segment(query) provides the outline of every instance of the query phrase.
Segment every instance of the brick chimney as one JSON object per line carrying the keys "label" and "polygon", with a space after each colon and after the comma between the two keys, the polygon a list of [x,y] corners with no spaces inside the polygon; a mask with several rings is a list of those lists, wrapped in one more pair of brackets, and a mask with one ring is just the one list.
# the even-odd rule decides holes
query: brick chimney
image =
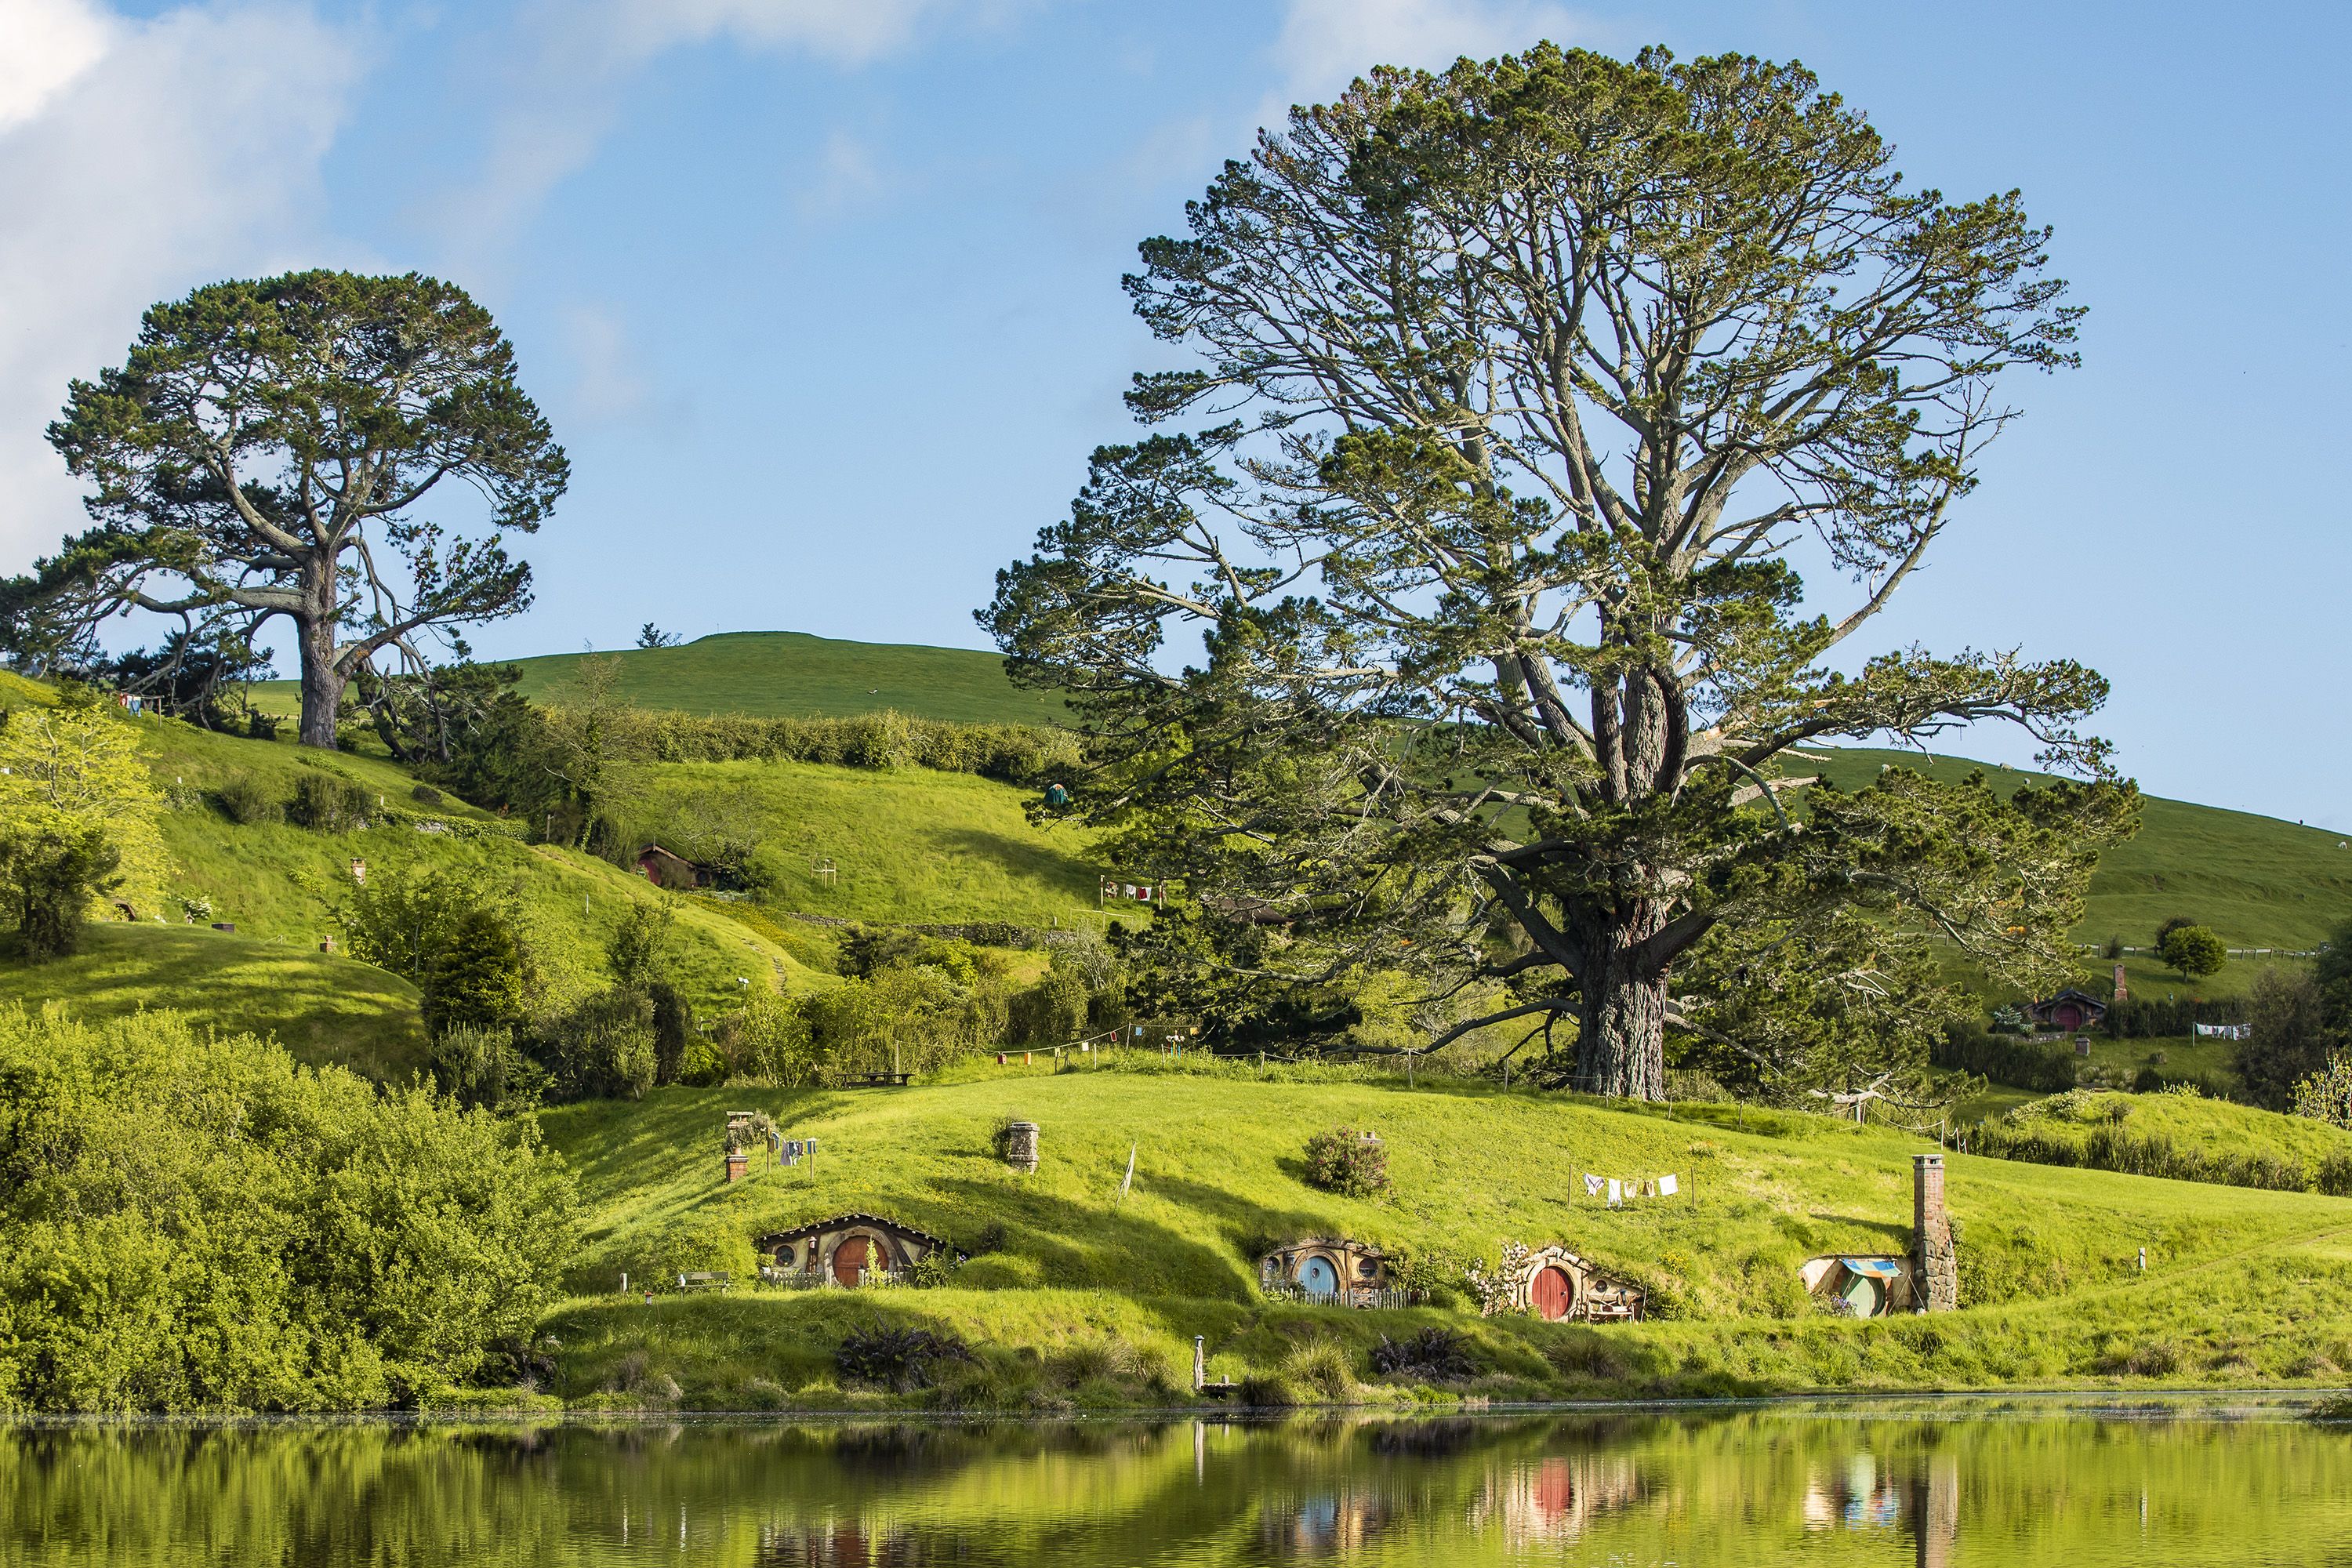
{"label": "brick chimney", "polygon": [[1945,1201],[1945,1172],[1941,1154],[1922,1154],[1914,1157],[1915,1219],[1913,1251],[1915,1266],[1915,1304],[1929,1311],[1952,1310],[1958,1307],[1957,1258]]}
{"label": "brick chimney", "polygon": [[2114,967],[2114,1001],[2122,1002],[2128,1000],[2128,990],[2124,964],[2118,961]]}

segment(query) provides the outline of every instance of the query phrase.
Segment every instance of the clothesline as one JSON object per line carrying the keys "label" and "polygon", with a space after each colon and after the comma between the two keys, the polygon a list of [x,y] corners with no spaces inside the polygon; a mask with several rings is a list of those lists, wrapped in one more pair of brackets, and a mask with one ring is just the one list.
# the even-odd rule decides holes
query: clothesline
{"label": "clothesline", "polygon": [[1622,1207],[1628,1199],[1671,1197],[1679,1193],[1679,1176],[1674,1173],[1641,1178],[1605,1177],[1586,1172],[1582,1177],[1588,1197],[1598,1198],[1605,1196],[1607,1207]]}

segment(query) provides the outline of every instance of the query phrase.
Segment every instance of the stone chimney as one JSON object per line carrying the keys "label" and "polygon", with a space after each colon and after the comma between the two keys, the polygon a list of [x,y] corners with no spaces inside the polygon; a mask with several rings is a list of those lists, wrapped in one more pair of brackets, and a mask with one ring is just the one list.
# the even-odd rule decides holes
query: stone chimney
{"label": "stone chimney", "polygon": [[1914,1157],[1915,1217],[1913,1249],[1915,1268],[1915,1304],[1929,1311],[1952,1310],[1958,1307],[1957,1256],[1945,1201],[1945,1172],[1941,1154],[1921,1154]]}
{"label": "stone chimney", "polygon": [[2128,990],[2124,964],[2118,961],[2114,967],[2114,1001],[2120,1003],[2128,1000]]}

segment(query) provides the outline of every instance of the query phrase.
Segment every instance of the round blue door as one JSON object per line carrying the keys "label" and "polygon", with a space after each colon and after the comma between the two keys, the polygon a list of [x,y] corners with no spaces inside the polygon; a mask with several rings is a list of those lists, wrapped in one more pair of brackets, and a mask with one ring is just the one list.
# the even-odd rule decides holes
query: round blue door
{"label": "round blue door", "polygon": [[1339,1287],[1336,1270],[1328,1259],[1317,1257],[1308,1258],[1300,1268],[1297,1276],[1300,1286],[1309,1296],[1335,1296]]}

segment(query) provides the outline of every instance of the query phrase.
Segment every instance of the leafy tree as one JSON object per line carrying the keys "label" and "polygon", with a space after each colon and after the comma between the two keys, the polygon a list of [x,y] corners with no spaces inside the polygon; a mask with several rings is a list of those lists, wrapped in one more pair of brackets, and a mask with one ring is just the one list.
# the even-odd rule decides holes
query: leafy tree
{"label": "leafy tree", "polygon": [[489,1031],[512,1026],[523,1013],[528,984],[525,952],[509,920],[496,908],[476,904],[457,917],[422,980],[424,1020],[429,1033],[437,1036],[457,1026]]}
{"label": "leafy tree", "polygon": [[[518,384],[512,351],[487,311],[454,286],[415,274],[394,278],[313,271],[207,286],[149,310],[124,364],[73,386],[48,438],[91,489],[86,502],[97,524],[0,595],[18,651],[41,656],[87,647],[105,616],[131,606],[179,616],[198,637],[232,636],[247,647],[274,616],[292,621],[300,666],[302,744],[333,750],[341,696],[358,670],[386,656],[421,664],[420,636],[518,613],[530,602],[529,565],[508,558],[499,533],[535,531],[566,486],[569,464],[539,411]],[[418,510],[448,479],[487,502],[488,535],[457,536]]]}
{"label": "leafy tree", "polygon": [[654,622],[648,621],[642,627],[636,640],[636,647],[641,649],[656,649],[678,646],[682,639],[679,636],[660,630]]}
{"label": "leafy tree", "polygon": [[422,984],[465,916],[477,906],[478,899],[472,887],[428,869],[385,868],[365,885],[355,889],[335,916],[353,956]]}
{"label": "leafy tree", "polygon": [[2226,942],[2216,933],[2202,926],[2179,925],[2169,928],[2158,941],[2158,958],[2186,979],[2209,975],[2221,970],[2227,963]]}
{"label": "leafy tree", "polygon": [[2352,1057],[2339,1052],[2329,1057],[2323,1065],[2295,1085],[2293,1107],[2295,1114],[2324,1121],[2336,1127],[2352,1130]]}
{"label": "leafy tree", "polygon": [[648,995],[667,973],[677,953],[676,909],[668,899],[658,894],[652,900],[634,902],[605,944],[606,960],[617,985],[638,995]]}
{"label": "leafy tree", "polygon": [[639,1099],[655,1083],[656,1065],[650,1002],[642,995],[614,987],[590,996],[554,1021],[543,1047],[544,1059],[562,1099]]}
{"label": "leafy tree", "polygon": [[[1958,1004],[1932,983],[1931,940],[2025,987],[2056,982],[2097,848],[2132,831],[2137,795],[2106,777],[2105,744],[2076,730],[2107,689],[2089,669],[2000,652],[1852,654],[1849,647],[1955,520],[1987,443],[2012,419],[2003,373],[2070,367],[2076,317],[2015,194],[1960,203],[1904,185],[1877,132],[1799,66],[1646,52],[1631,63],[1550,47],[1436,75],[1381,68],[1329,105],[1297,110],[1187,208],[1191,235],[1148,240],[1128,289],[1143,321],[1199,363],[1137,377],[1129,403],[1143,421],[1204,423],[1095,453],[1087,485],[981,614],[1021,683],[1068,692],[1090,759],[1072,795],[1118,862],[1175,879],[1190,897],[1143,944],[1222,975],[1229,1021],[1404,952],[1435,994],[1486,979],[1511,982],[1510,1005],[1452,1026],[1573,1022],[1575,1086],[1615,1095],[1661,1095],[1667,1030],[1744,1059],[1757,1079],[1803,1083],[1868,1070],[1868,1020]],[[1911,740],[1996,718],[2034,735],[2045,763],[2094,775],[2009,795],[1899,769],[1853,795],[1811,784],[1804,744],[1889,734]],[[1856,587],[1833,611],[1798,580],[1792,553],[1803,536]],[[1792,1010],[1774,990],[1821,943],[1842,955]]]}
{"label": "leafy tree", "polygon": [[158,826],[164,802],[150,773],[135,727],[96,704],[9,710],[0,724],[0,889],[30,958],[43,961],[76,952],[91,902],[100,892],[116,891],[152,909],[160,900],[167,860]]}
{"label": "leafy tree", "polygon": [[2233,1047],[2231,1068],[2246,1098],[2267,1110],[2285,1110],[2294,1103],[2301,1083],[2326,1068],[2330,1058],[2347,1047],[2347,998],[2341,983],[2330,986],[2310,972],[2273,968],[2259,973],[2249,995],[2248,1037]]}

